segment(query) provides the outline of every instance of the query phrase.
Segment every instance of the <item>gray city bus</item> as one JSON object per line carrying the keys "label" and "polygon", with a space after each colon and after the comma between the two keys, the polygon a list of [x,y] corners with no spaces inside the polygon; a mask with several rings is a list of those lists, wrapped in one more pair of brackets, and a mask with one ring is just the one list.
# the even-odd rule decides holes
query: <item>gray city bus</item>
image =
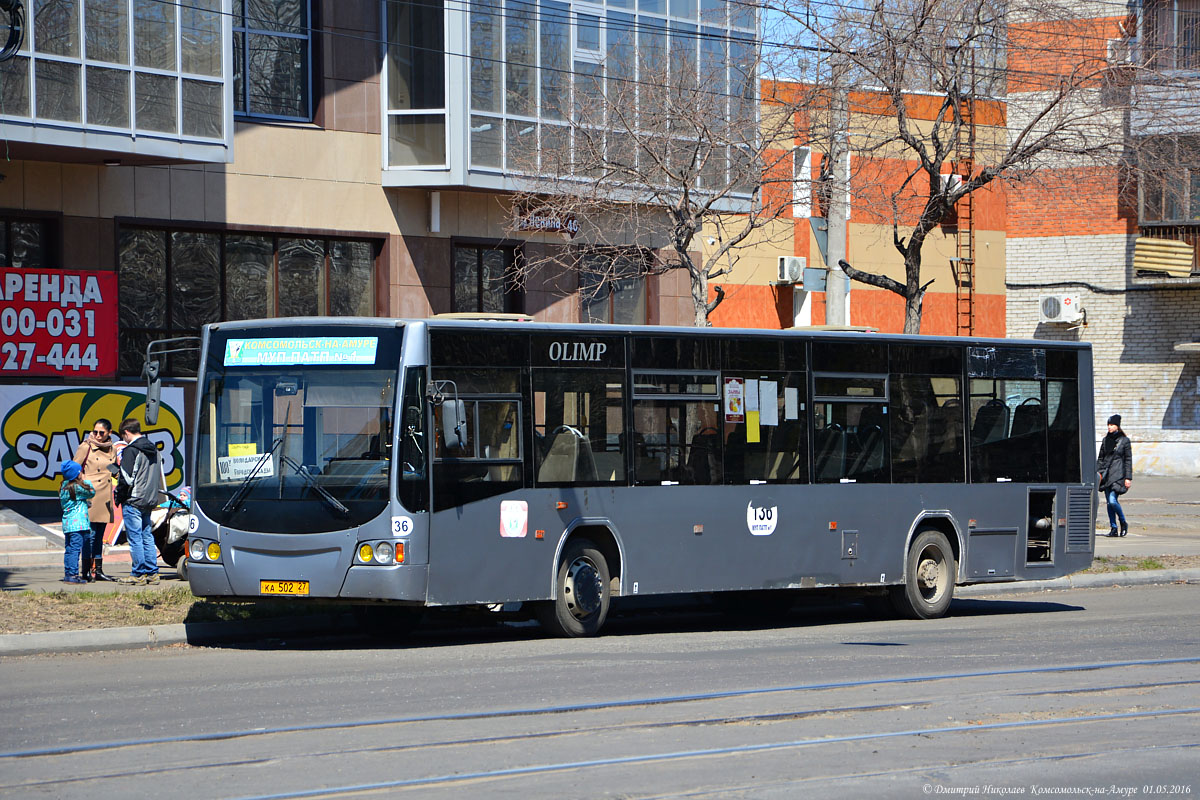
{"label": "gray city bus", "polygon": [[555,635],[586,636],[601,630],[612,598],[704,592],[719,600],[790,602],[804,590],[846,587],[887,597],[904,617],[931,618],[946,614],[955,585],[1051,578],[1086,568],[1094,555],[1093,365],[1089,345],[1063,342],[921,337],[849,332],[633,327],[439,319],[297,318],[212,324],[203,330],[190,470],[195,491],[186,570],[194,594],[206,597],[294,596],[344,600],[369,609],[521,604]]}

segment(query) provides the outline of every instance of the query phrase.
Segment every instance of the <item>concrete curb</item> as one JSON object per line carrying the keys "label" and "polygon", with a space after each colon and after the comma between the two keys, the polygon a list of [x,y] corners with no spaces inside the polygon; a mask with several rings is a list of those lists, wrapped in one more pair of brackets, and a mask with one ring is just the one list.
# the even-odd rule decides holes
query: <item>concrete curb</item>
{"label": "concrete curb", "polygon": [[168,625],[44,632],[0,635],[0,657],[72,652],[83,652],[105,650],[146,649],[181,644],[198,644],[276,638],[283,636],[307,636],[338,632],[356,624],[349,615],[318,614],[309,617],[247,620],[243,621],[172,624]]}
{"label": "concrete curb", "polygon": [[1178,582],[1200,582],[1200,568],[1126,571],[1092,574],[1079,574],[1048,580],[1007,583],[989,583],[955,588],[955,597],[975,597],[997,594],[1028,593],[1041,591],[1173,583]]}
{"label": "concrete curb", "polygon": [[[291,636],[310,636],[340,632],[357,625],[350,614],[321,614],[309,617],[268,619],[232,622],[188,623],[158,626],[113,628],[0,635],[0,657],[107,650],[144,649],[180,644],[220,643]],[[956,588],[954,596],[962,598],[1059,590],[1189,582],[1200,582],[1200,568],[1083,574],[1042,581],[980,584]]]}

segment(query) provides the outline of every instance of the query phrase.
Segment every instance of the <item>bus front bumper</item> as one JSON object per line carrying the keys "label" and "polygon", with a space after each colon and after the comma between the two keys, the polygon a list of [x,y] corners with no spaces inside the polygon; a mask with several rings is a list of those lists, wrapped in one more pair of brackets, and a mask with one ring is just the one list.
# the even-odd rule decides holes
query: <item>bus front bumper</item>
{"label": "bus front bumper", "polygon": [[[428,569],[426,565],[395,565],[391,566],[350,566],[339,593],[333,597],[341,599],[398,600],[423,603],[426,599]],[[189,584],[194,595],[203,597],[226,596],[247,597],[234,591],[223,565],[189,562],[187,571]],[[328,595],[311,595],[315,597],[331,597]],[[277,595],[250,595],[256,597]]]}

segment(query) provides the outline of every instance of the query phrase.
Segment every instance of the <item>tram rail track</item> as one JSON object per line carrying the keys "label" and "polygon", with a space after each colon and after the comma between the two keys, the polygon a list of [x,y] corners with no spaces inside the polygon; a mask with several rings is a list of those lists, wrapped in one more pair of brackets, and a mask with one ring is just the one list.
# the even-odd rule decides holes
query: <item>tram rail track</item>
{"label": "tram rail track", "polygon": [[[227,730],[0,752],[5,774],[31,773],[26,780],[0,779],[0,794],[115,785],[157,774],[204,775],[284,763],[317,764],[396,755],[430,765],[423,773],[384,781],[338,782],[333,785],[243,795],[256,800],[337,796],[407,790],[462,787],[477,782],[531,780],[548,775],[695,763],[713,759],[818,750],[899,740],[1037,732],[1055,728],[1076,732],[1084,726],[1138,724],[1200,717],[1200,703],[1164,704],[1159,697],[1153,707],[1098,709],[1093,714],[1043,708],[1036,718],[1002,719],[987,708],[999,698],[1007,702],[1091,692],[1146,693],[1175,691],[1188,700],[1187,687],[1200,683],[1188,674],[1200,663],[1200,657],[1081,663],[1023,668],[934,673],[634,698],[614,701],[405,716],[253,729]],[[1021,691],[1010,678],[1091,672],[1118,675],[1124,670],[1140,670],[1130,677],[1087,688],[1050,687],[1038,692]],[[935,724],[938,700],[949,695],[982,708],[979,718]],[[802,698],[867,691],[895,691],[899,694],[873,703],[812,704]],[[570,752],[569,740],[584,735],[609,749],[595,758],[553,757],[556,752]],[[706,735],[740,726],[753,732],[759,740],[704,746]],[[437,771],[437,752],[454,754],[478,769]],[[504,747],[508,751],[533,754],[522,763],[503,766],[485,763]],[[499,732],[482,735],[453,735],[465,725],[495,726]],[[771,710],[736,714],[727,709],[754,702],[774,704]],[[297,746],[282,756],[268,751],[284,739]],[[125,768],[152,755],[162,763],[137,769]],[[556,722],[545,729],[513,730],[514,726]],[[702,713],[670,717],[692,704]],[[896,723],[924,713],[919,726]],[[1200,746],[1198,735],[1175,746]],[[51,772],[57,777],[37,779],[32,774]],[[665,747],[676,740],[691,746]],[[645,746],[641,752],[626,752],[632,746]],[[632,719],[609,720],[619,714]]]}

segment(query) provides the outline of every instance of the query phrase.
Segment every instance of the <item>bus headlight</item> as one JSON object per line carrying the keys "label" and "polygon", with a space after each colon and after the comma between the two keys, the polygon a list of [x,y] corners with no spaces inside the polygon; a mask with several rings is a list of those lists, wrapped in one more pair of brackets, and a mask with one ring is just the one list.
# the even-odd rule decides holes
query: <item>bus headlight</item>
{"label": "bus headlight", "polygon": [[201,561],[204,557],[204,541],[193,539],[188,544],[190,558],[195,561]]}
{"label": "bus headlight", "polygon": [[404,542],[395,540],[360,542],[357,546],[354,559],[354,564],[363,565],[390,566],[404,563]]}
{"label": "bus headlight", "polygon": [[211,542],[207,545],[206,552],[208,560],[215,562],[220,561],[221,555],[221,548],[218,542]]}

